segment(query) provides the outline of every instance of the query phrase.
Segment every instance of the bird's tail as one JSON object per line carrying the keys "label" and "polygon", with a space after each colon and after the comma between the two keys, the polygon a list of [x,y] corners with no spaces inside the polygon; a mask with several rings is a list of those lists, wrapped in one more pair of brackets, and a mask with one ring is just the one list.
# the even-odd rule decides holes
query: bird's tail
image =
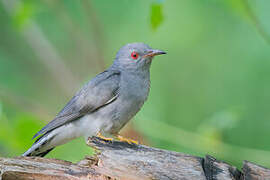
{"label": "bird's tail", "polygon": [[43,157],[47,154],[52,150],[55,148],[53,147],[48,147],[49,142],[52,140],[53,136],[51,136],[46,134],[44,135],[43,135],[37,139],[31,147],[32,148],[29,148],[26,152],[21,155],[24,156],[34,156]]}

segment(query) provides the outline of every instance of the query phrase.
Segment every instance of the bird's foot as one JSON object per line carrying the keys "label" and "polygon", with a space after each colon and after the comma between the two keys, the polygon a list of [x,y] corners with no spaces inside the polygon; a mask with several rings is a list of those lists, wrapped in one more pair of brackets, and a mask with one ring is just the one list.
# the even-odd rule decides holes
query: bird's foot
{"label": "bird's foot", "polygon": [[130,139],[124,137],[120,135],[116,135],[116,137],[119,141],[124,142],[128,142],[126,143],[133,144],[131,143],[136,144],[138,145],[139,144],[138,141],[137,141]]}
{"label": "bird's foot", "polygon": [[99,132],[98,131],[97,137],[98,137],[106,141],[112,141],[114,139],[112,138],[105,137]]}

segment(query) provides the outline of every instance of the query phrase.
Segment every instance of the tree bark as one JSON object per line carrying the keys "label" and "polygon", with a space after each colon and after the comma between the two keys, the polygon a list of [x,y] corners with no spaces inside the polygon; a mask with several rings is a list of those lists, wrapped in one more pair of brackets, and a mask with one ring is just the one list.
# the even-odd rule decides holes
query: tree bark
{"label": "tree bark", "polygon": [[0,179],[5,180],[22,180],[45,179],[56,180],[60,179],[77,180],[81,179],[106,180],[112,179],[129,180],[151,180],[155,179],[168,180],[259,180],[270,179],[270,170],[261,166],[245,161],[241,172],[237,168],[226,163],[218,160],[208,155],[204,158],[184,154],[150,147],[142,145],[129,144],[124,142],[114,141],[108,141],[95,137],[91,137],[87,144],[96,149],[96,154],[92,157],[87,157],[83,160],[75,164],[67,161],[34,157],[0,158]]}

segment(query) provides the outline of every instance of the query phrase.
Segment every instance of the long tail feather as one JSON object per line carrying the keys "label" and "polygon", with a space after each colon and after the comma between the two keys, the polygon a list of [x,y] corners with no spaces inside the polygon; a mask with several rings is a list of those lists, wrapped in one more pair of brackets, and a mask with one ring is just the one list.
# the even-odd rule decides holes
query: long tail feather
{"label": "long tail feather", "polygon": [[22,156],[36,156],[43,157],[47,154],[52,150],[54,149],[52,148],[48,148],[50,149],[46,148],[46,147],[51,140],[52,140],[54,136],[43,135],[43,136],[36,140],[34,144],[24,153],[23,152]]}

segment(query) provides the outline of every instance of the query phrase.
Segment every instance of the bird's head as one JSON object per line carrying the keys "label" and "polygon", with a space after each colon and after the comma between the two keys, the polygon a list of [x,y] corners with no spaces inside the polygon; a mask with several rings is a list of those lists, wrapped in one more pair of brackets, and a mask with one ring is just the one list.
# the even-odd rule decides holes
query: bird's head
{"label": "bird's head", "polygon": [[122,47],[118,52],[115,59],[114,64],[116,66],[121,69],[134,70],[149,69],[150,66],[153,58],[157,55],[166,54],[164,51],[153,49],[147,45],[143,43],[131,43]]}

